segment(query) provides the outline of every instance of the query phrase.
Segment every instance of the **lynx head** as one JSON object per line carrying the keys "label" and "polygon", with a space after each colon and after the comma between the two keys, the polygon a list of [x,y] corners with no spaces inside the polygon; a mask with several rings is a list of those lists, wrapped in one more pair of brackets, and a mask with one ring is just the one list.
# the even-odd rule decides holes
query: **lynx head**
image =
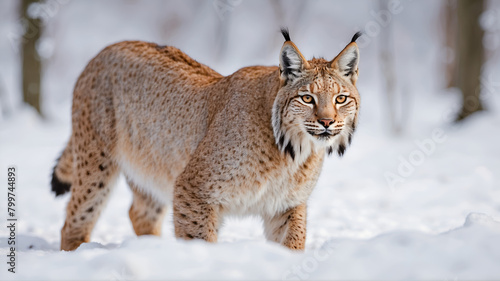
{"label": "lynx head", "polygon": [[273,105],[272,123],[275,139],[280,150],[290,155],[291,159],[301,163],[313,152],[324,148],[329,155],[336,151],[341,157],[350,142],[357,123],[360,98],[355,85],[358,75],[359,50],[355,41],[361,34],[356,33],[349,44],[331,61],[323,59],[313,59],[308,62],[290,39],[288,30],[282,28],[282,33],[286,40],[281,50],[279,59],[280,83],[280,88]]}

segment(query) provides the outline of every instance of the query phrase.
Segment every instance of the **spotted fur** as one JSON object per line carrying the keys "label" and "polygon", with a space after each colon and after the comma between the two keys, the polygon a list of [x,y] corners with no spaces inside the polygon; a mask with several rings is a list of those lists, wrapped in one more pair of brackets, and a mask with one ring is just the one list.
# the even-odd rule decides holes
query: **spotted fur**
{"label": "spotted fur", "polygon": [[[306,202],[318,178],[326,151],[342,154],[350,141],[357,118],[359,99],[355,86],[357,75],[356,44],[351,42],[343,52],[332,61],[321,59],[306,60],[291,41],[287,39],[279,55],[280,67],[247,67],[225,77],[173,47],[137,41],[122,42],[107,47],[91,60],[77,81],[73,96],[71,138],[53,172],[53,189],[58,195],[70,190],[72,194],[67,206],[65,223],[61,231],[61,250],[75,250],[81,243],[89,241],[91,232],[114,186],[114,182],[120,172],[126,177],[134,197],[129,213],[133,228],[137,235],[149,234],[160,235],[162,222],[168,206],[172,204],[176,237],[186,239],[203,239],[210,242],[217,242],[217,234],[223,218],[228,215],[258,215],[262,217],[267,238],[293,249],[304,249],[306,233]],[[314,96],[318,100],[313,106],[298,100],[304,92]],[[320,128],[319,118],[331,118],[335,120],[327,132]],[[334,98],[340,94],[349,92],[348,100],[343,106],[334,105]]]}

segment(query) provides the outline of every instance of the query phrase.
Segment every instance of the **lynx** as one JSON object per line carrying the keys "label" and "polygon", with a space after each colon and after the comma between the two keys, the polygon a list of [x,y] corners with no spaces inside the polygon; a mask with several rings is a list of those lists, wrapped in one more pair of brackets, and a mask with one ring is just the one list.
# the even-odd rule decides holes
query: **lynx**
{"label": "lynx", "polygon": [[77,81],[73,96],[71,136],[53,172],[52,189],[58,196],[71,190],[71,197],[67,205],[65,223],[61,231],[61,250],[73,250],[89,240],[92,230],[109,196],[118,175],[123,173],[133,193],[133,200],[129,214],[136,235],[159,235],[167,208],[171,203],[176,237],[184,239],[201,239],[216,243],[219,227],[225,216],[257,215],[262,218],[266,238],[292,249],[304,250],[306,238],[306,207],[308,198],[316,184],[326,154],[337,152],[341,157],[350,142],[357,123],[360,98],[357,89],[359,51],[355,42],[360,34],[355,34],[350,43],[331,61],[320,58],[306,60],[289,36],[288,30],[281,29],[285,40],[279,55],[279,67],[254,66],[243,68],[228,76],[224,76],[191,58],[177,48],[138,41],[121,42],[107,47],[89,62]]}

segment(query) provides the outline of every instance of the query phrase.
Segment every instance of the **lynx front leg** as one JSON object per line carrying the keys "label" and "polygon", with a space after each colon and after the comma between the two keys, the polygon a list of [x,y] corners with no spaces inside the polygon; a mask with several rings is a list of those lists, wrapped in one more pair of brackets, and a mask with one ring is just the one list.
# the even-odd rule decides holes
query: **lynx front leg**
{"label": "lynx front leg", "polygon": [[281,244],[291,249],[300,250],[304,250],[306,238],[306,204],[304,203],[287,211],[287,212],[270,217],[264,217],[264,227],[265,235],[267,239]]}
{"label": "lynx front leg", "polygon": [[219,221],[219,216],[218,207],[210,204],[197,196],[193,189],[196,189],[188,183],[177,184],[174,191],[174,218],[175,234],[177,238],[189,239],[202,239],[211,242],[217,242],[217,236]]}

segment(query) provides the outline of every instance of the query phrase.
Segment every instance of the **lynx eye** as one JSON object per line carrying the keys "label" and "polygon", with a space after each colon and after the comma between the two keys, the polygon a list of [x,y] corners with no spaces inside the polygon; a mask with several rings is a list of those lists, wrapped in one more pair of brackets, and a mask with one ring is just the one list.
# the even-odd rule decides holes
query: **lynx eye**
{"label": "lynx eye", "polygon": [[314,100],[312,96],[310,95],[305,95],[301,97],[301,98],[304,102],[310,104],[311,102],[312,104]]}
{"label": "lynx eye", "polygon": [[336,102],[337,104],[341,104],[345,102],[347,99],[348,98],[344,95],[340,95],[336,97]]}

